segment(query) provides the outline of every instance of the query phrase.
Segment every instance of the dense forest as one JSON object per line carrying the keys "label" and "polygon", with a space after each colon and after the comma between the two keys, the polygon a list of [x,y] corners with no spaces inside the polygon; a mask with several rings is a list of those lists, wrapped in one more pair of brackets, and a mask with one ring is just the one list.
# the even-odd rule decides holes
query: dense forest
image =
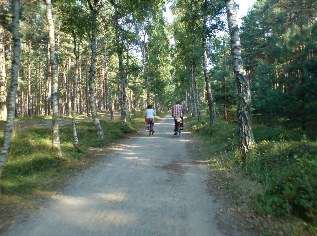
{"label": "dense forest", "polygon": [[[98,112],[104,111],[113,115],[113,111],[120,111],[123,125],[128,111],[142,110],[148,103],[153,103],[158,111],[169,107],[176,98],[182,100],[191,114],[200,121],[202,113],[212,114],[211,122],[216,122],[216,118],[228,120],[235,119],[237,89],[232,70],[230,52],[230,36],[226,35],[227,26],[225,1],[172,1],[169,5],[174,13],[174,21],[169,24],[164,14],[167,6],[165,1],[64,1],[21,1],[20,15],[21,59],[17,89],[15,115],[19,117],[24,116],[45,116],[58,113],[63,116],[70,116],[73,111],[79,114],[91,115],[97,124]],[[312,131],[316,131],[316,56],[316,3],[312,1],[257,1],[244,20],[241,29],[241,47],[244,66],[250,85],[252,114],[254,122],[272,123],[281,122],[286,125]],[[11,19],[12,5],[4,0],[1,5],[0,45],[1,75],[1,118],[6,119],[6,99],[10,85],[13,50]],[[48,14],[50,8],[51,21]]]}
{"label": "dense forest", "polygon": [[[240,153],[244,162],[247,154],[257,143],[253,136],[252,125],[279,126],[297,131],[308,139],[315,140],[317,129],[317,0],[257,0],[243,20],[242,25],[238,26],[235,11],[240,8],[231,0],[150,0],[5,0],[0,2],[0,119],[6,122],[0,160],[0,176],[7,156],[14,118],[43,116],[52,118],[52,147],[60,156],[59,117],[71,117],[73,121],[74,147],[78,147],[76,120],[79,115],[86,115],[92,119],[98,139],[102,141],[107,133],[100,124],[100,119],[106,115],[114,119],[114,114],[119,114],[122,127],[127,125],[129,114],[144,110],[148,104],[153,104],[158,114],[166,112],[176,100],[180,100],[186,108],[186,114],[199,122],[206,122],[211,126],[221,121],[238,124]],[[169,21],[165,15],[168,7],[173,13],[173,20]]]}

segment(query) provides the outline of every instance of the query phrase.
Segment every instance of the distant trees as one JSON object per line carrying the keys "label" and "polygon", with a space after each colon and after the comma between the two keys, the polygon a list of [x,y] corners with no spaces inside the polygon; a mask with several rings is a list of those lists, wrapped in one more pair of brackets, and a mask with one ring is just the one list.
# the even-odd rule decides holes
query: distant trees
{"label": "distant trees", "polygon": [[295,1],[285,0],[278,1],[259,1],[245,19],[242,29],[241,39],[244,50],[243,56],[245,63],[245,67],[249,75],[252,79],[251,83],[253,100],[252,101],[254,112],[257,116],[259,121],[267,123],[278,122],[294,127],[300,127],[305,130],[314,130],[317,122],[317,105],[316,54],[317,24],[316,20],[317,14],[317,2],[308,0]]}
{"label": "distant trees", "polygon": [[[123,127],[126,121],[126,112],[137,109],[142,111],[146,104],[143,98],[145,80],[139,72],[142,65],[139,57],[141,36],[138,30],[145,18],[153,18],[157,15],[162,15],[163,7],[163,1],[159,0],[149,2],[129,1],[95,1],[86,0],[78,1],[56,0],[53,8],[51,0],[39,1],[24,1],[23,16],[19,31],[22,32],[21,61],[20,68],[15,72],[20,75],[17,84],[16,106],[14,110],[14,116],[52,115],[52,147],[60,153],[59,126],[60,115],[73,116],[74,132],[74,148],[79,149],[79,139],[76,126],[76,114],[84,114],[91,115],[97,130],[97,136],[100,141],[104,140],[104,135],[98,114],[102,111],[109,112],[113,118],[113,111],[121,110]],[[6,119],[6,106],[9,100],[6,99],[6,93],[10,91],[6,84],[11,84],[6,72],[14,68],[14,64],[7,63],[8,59],[13,58],[13,51],[14,45],[4,38],[11,34],[7,22],[10,17],[9,13],[13,6],[10,1],[1,1],[0,6],[0,66],[0,107],[2,119]],[[164,104],[166,97],[158,94],[149,96],[159,106]],[[170,75],[168,70],[165,77],[153,76],[152,81],[167,80]],[[164,29],[165,25],[158,21],[152,21],[152,28],[158,24]],[[159,62],[155,65],[151,64],[150,72],[160,68]],[[113,21],[120,10],[121,17],[117,17],[117,22]],[[112,7],[117,7],[117,11],[113,11]],[[146,40],[152,40],[150,34]],[[164,84],[160,92],[164,93]],[[149,51],[148,58],[153,57]],[[165,57],[169,57],[167,49]],[[153,88],[150,93],[155,93]]]}
{"label": "distant trees", "polygon": [[207,97],[207,100],[211,123],[215,123],[216,119],[216,111],[212,93],[212,89],[210,85],[210,78],[208,69],[210,65],[210,53],[208,49],[210,44],[210,40],[214,37],[216,32],[224,27],[218,17],[221,15],[221,10],[224,6],[223,2],[219,1],[209,1],[205,0],[195,1],[188,0],[186,1],[175,1],[173,8],[174,14],[176,15],[173,26],[174,30],[175,47],[174,51],[175,79],[175,83],[182,85],[176,89],[183,93],[182,100],[186,100],[186,106],[195,118],[200,122],[203,104],[206,102],[205,97]]}
{"label": "distant trees", "polygon": [[[227,121],[237,120],[239,124],[240,149],[243,154],[254,144],[251,121],[269,124],[278,123],[293,127],[299,127],[310,132],[316,129],[316,95],[316,62],[315,58],[316,50],[316,32],[317,2],[308,0],[297,1],[285,0],[274,1],[266,0],[257,1],[254,7],[245,18],[241,29],[228,18],[228,26],[230,30],[230,35],[217,33],[225,28],[223,18],[227,2],[227,9],[235,9],[234,1],[189,1],[174,1],[173,10],[175,17],[173,26],[175,43],[173,54],[173,60],[174,71],[173,78],[176,85],[176,94],[182,94],[188,109],[199,120],[197,107],[203,111],[208,107],[208,113],[212,124],[212,112],[210,91],[218,112]],[[210,90],[202,85],[204,77],[206,86],[210,82]],[[233,62],[235,65],[233,74],[230,68]],[[199,43],[199,34],[203,44]],[[235,110],[239,116],[233,115]],[[239,38],[235,37],[240,34]]]}

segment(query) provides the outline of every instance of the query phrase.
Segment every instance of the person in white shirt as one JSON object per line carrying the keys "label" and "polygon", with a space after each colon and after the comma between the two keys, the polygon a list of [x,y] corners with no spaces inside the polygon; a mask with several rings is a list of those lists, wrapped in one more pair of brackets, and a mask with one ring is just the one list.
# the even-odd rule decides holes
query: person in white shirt
{"label": "person in white shirt", "polygon": [[152,106],[153,105],[148,105],[145,113],[145,120],[147,123],[148,124],[153,123],[154,125],[154,118],[156,115],[156,113]]}

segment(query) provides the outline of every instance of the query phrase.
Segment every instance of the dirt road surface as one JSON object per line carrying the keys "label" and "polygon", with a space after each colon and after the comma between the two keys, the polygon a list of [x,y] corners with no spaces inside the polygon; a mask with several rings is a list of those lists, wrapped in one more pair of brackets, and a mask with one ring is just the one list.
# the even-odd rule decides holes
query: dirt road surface
{"label": "dirt road surface", "polygon": [[4,235],[11,236],[58,236],[89,236],[105,235],[114,236],[205,236],[238,235],[252,235],[245,232],[232,230],[228,231],[225,224],[219,223],[218,214],[221,206],[207,189],[208,184],[211,184],[208,172],[208,166],[193,156],[195,152],[190,148],[191,136],[188,132],[184,131],[180,137],[173,135],[173,120],[169,116],[156,123],[154,136],[149,137],[147,132],[143,131],[136,135],[115,145],[112,150],[99,165],[88,169],[78,175],[62,190],[57,194],[44,206],[25,217],[17,219]]}

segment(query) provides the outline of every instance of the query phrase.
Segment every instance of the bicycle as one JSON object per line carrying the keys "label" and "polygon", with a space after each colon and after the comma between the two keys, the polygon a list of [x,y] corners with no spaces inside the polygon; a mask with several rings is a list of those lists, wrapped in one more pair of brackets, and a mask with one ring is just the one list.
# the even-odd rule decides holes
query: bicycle
{"label": "bicycle", "polygon": [[177,124],[175,133],[179,136],[180,136],[181,132],[181,125],[182,119],[180,118],[176,118],[176,120]]}
{"label": "bicycle", "polygon": [[152,121],[149,125],[149,136],[153,135],[154,133],[154,129],[153,126],[154,128],[154,124]]}
{"label": "bicycle", "polygon": [[148,126],[147,127],[149,132],[149,136],[153,135],[154,133],[154,123],[152,119],[148,118],[145,119],[145,120]]}

